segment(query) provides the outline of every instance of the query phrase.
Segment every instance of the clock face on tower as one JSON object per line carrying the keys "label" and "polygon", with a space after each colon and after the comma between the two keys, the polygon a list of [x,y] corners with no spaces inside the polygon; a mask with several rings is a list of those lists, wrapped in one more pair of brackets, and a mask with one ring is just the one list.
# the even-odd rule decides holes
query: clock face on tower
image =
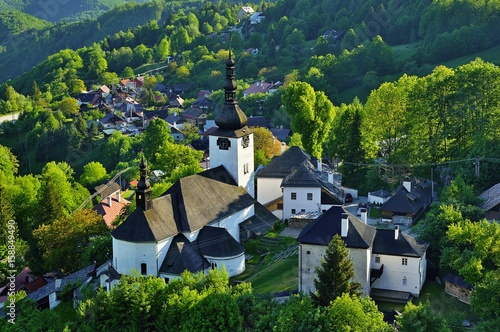
{"label": "clock face on tower", "polygon": [[249,140],[250,142],[249,136],[244,136],[242,139],[242,143],[241,143],[243,148],[247,148],[249,145]]}
{"label": "clock face on tower", "polygon": [[217,145],[218,145],[220,150],[228,150],[231,145],[231,142],[226,138],[218,138],[217,141]]}

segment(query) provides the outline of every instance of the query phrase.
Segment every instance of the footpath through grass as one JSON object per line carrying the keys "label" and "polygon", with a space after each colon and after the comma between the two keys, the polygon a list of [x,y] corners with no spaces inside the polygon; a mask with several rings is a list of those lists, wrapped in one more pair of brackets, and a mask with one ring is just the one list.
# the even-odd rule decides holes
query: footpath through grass
{"label": "footpath through grass", "polygon": [[280,227],[272,230],[265,236],[245,242],[247,260],[246,265],[246,269],[244,273],[234,278],[235,283],[243,281],[251,283],[253,288],[256,293],[260,294],[292,291],[298,289],[298,253],[296,239],[279,235],[285,226]]}

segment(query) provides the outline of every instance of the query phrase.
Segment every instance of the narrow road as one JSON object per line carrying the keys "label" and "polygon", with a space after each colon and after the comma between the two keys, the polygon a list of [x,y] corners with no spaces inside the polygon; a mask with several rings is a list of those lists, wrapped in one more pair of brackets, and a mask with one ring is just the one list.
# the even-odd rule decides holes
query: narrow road
{"label": "narrow road", "polygon": [[15,113],[13,114],[9,114],[0,116],[0,123],[7,121],[17,120],[19,116],[19,113]]}

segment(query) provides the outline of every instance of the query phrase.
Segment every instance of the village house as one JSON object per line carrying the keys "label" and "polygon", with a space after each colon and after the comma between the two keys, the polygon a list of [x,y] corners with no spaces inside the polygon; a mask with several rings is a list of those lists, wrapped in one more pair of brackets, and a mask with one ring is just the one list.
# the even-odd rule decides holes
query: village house
{"label": "village house", "polygon": [[242,6],[244,7],[241,7],[237,14],[237,17],[240,22],[242,19],[247,17],[256,12],[254,10],[252,7],[246,6]]}
{"label": "village house", "polygon": [[326,210],[334,204],[340,204],[344,201],[345,189],[341,187],[341,175],[332,171],[319,160],[314,159],[298,147],[292,146],[279,156],[275,156],[268,165],[258,171],[257,176],[257,199],[280,219],[284,220],[295,214],[300,213]]}
{"label": "village house", "polygon": [[169,279],[178,278],[183,271],[187,270],[194,273],[211,269],[224,267],[232,277],[245,271],[245,251],[241,240],[248,238],[248,233],[259,234],[271,227],[278,220],[270,212],[260,206],[254,198],[254,186],[253,133],[246,125],[247,119],[236,100],[236,85],[234,75],[234,62],[230,53],[226,66],[225,100],[224,106],[216,116],[217,129],[210,135],[209,139],[211,168],[203,172],[180,179],[158,198],[152,199],[152,190],[147,179],[147,163],[142,159],[140,167],[140,179],[136,191],[136,210],[131,213],[123,223],[112,232],[113,252],[112,266],[119,274],[129,274],[136,271],[144,275],[151,275]]}
{"label": "village house", "polygon": [[271,94],[275,92],[281,84],[279,81],[275,83],[269,83],[262,81],[257,81],[257,82],[253,84],[243,92],[244,97],[247,97],[253,94],[261,93],[266,94]]}
{"label": "village house", "polygon": [[114,228],[113,224],[116,219],[122,211],[130,202],[121,196],[121,189],[119,184],[113,181],[108,183],[97,186],[93,189],[100,195],[100,202],[93,207],[93,208],[98,214],[102,216],[105,223],[109,228]]}
{"label": "village house", "polygon": [[407,178],[403,181],[403,185],[397,188],[389,199],[380,206],[380,210],[382,215],[382,221],[390,223],[400,223],[406,225],[411,225],[429,206],[432,202],[432,183],[428,179],[416,178],[411,179]]}
{"label": "village house", "polygon": [[334,235],[339,235],[345,243],[354,266],[354,281],[361,283],[361,290],[365,295],[369,295],[373,298],[390,298],[405,302],[411,299],[413,295],[418,297],[425,281],[427,264],[426,257],[427,244],[419,243],[411,236],[400,231],[397,225],[394,230],[378,229],[363,222],[357,218],[348,215],[342,206],[333,206],[319,217],[305,226],[297,239],[299,246],[299,291],[303,293],[315,292],[314,280],[316,276],[316,268],[320,265],[326,249]]}

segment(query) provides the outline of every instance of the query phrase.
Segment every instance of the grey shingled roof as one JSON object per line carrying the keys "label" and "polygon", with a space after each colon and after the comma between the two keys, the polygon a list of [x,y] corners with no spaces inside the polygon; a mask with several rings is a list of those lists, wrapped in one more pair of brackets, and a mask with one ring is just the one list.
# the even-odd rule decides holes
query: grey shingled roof
{"label": "grey shingled roof", "polygon": [[282,182],[281,187],[307,187],[309,188],[314,187],[322,187],[321,183],[317,179],[316,175],[312,169],[311,165],[305,166],[309,163],[302,163],[299,167],[286,177]]}
{"label": "grey shingled roof", "polygon": [[[341,235],[341,224],[342,214],[345,212],[341,206],[333,206],[314,221],[306,225],[296,240],[300,243],[319,245],[327,246],[335,234]],[[367,225],[356,219],[349,218],[348,232],[347,237],[343,238],[348,248],[362,248],[366,249],[372,247],[376,231],[374,227]]]}
{"label": "grey shingled roof", "polygon": [[273,157],[270,163],[256,174],[256,177],[266,178],[284,178],[291,173],[292,168],[300,166],[303,163],[309,161],[310,157],[309,155],[298,147],[292,146],[282,154],[279,156]]}
{"label": "grey shingled roof", "polygon": [[120,190],[121,189],[119,184],[113,181],[94,187],[95,191],[99,193],[101,196],[102,197],[107,197]]}
{"label": "grey shingled roof", "polygon": [[244,246],[234,239],[225,228],[206,226],[200,232],[196,241],[197,242],[201,252],[204,256],[222,258],[233,257],[244,254],[245,250]]}
{"label": "grey shingled roof", "polygon": [[184,235],[180,234],[173,238],[173,240],[165,258],[160,268],[159,272],[164,273],[179,275],[186,270],[195,273],[204,270],[210,266],[209,262],[201,255],[197,242],[190,242]]}
{"label": "grey shingled roof", "polygon": [[383,198],[391,197],[391,192],[383,189],[380,189],[380,190],[368,193],[370,194],[370,195]]}
{"label": "grey shingled roof", "polygon": [[222,165],[215,168],[193,175],[182,178],[173,185],[160,197],[153,200],[152,209],[145,211],[138,208],[119,226],[111,233],[114,238],[131,242],[156,242],[183,232],[191,232],[200,229],[213,222],[231,215],[254,204],[254,199],[242,189],[238,187],[231,176]]}
{"label": "grey shingled roof", "polygon": [[500,183],[498,183],[482,193],[481,192],[480,198],[483,199],[483,203],[481,204],[481,208],[482,208],[486,211],[488,211],[496,206],[496,205],[500,204]]}
{"label": "grey shingled roof", "polygon": [[422,209],[427,207],[430,203],[431,195],[431,185],[421,179],[413,179],[411,187],[411,192],[407,191],[404,186],[399,186],[393,196],[380,206],[380,211],[389,211],[394,213],[409,214],[415,214]]}
{"label": "grey shingled roof", "polygon": [[28,294],[27,297],[35,301],[36,302],[46,297],[52,293],[57,291],[61,291],[64,287],[66,285],[70,283],[83,282],[93,274],[96,269],[96,263],[94,263],[74,273],[62,278],[61,282],[59,287],[56,287],[56,283],[57,282],[53,281],[38,289]]}
{"label": "grey shingled roof", "polygon": [[398,239],[395,239],[395,230],[377,229],[375,240],[373,246],[373,254],[379,254],[415,257],[422,257],[427,250],[428,244],[418,242],[411,236],[403,232],[399,231]]}

